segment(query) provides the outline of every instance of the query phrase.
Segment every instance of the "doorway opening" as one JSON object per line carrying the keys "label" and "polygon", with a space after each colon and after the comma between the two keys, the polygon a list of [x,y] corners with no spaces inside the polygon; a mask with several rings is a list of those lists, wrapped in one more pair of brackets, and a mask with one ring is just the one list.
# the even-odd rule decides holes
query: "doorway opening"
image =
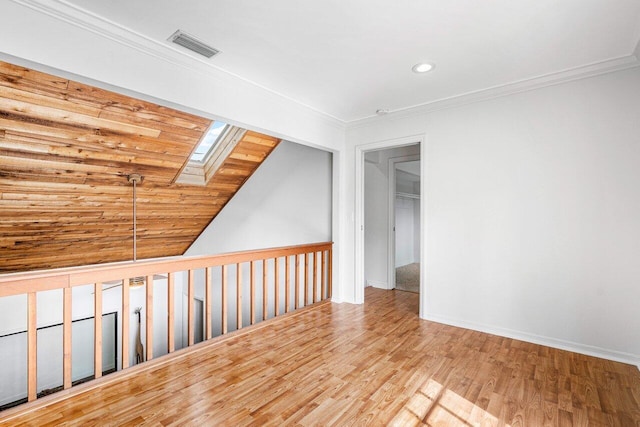
{"label": "doorway opening", "polygon": [[[397,231],[408,237],[412,237],[410,249],[401,241],[398,266],[413,264],[412,269],[418,272],[414,275],[415,291],[420,292],[420,316],[424,314],[424,263],[419,261],[423,258],[424,232],[424,198],[422,194],[424,190],[424,137],[417,136],[356,146],[356,217],[356,246],[355,250],[356,272],[356,301],[360,303],[364,302],[364,287],[371,286],[386,289],[396,289],[396,235]],[[396,175],[401,176],[407,171],[396,172],[396,164],[415,161],[411,167],[417,167],[419,173],[413,175],[410,191],[399,191],[406,200],[408,194],[412,195],[412,202],[404,202],[406,211],[400,213],[400,221],[405,221],[408,213],[409,203],[415,211],[410,214],[413,222],[408,230],[406,221],[400,225],[401,229],[396,230]],[[403,263],[408,258],[401,255],[410,251],[409,262]]]}
{"label": "doorway opening", "polygon": [[389,188],[393,190],[393,204],[390,196],[390,227],[392,231],[389,235],[394,261],[393,265],[389,267],[393,277],[394,288],[398,290],[419,293],[420,289],[420,163],[419,158],[414,160],[390,159],[389,165],[390,173],[390,184]]}

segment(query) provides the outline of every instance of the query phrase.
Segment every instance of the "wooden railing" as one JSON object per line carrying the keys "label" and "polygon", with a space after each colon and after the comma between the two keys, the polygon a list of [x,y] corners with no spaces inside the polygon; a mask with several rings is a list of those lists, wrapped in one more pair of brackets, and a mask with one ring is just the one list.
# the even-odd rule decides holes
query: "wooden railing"
{"label": "wooden railing", "polygon": [[[102,316],[96,314],[103,312],[103,294],[110,286],[121,286],[121,308],[120,333],[121,369],[129,368],[131,355],[130,342],[131,316],[130,295],[132,279],[144,277],[145,297],[145,355],[147,361],[154,358],[154,298],[166,297],[166,328],[167,354],[176,351],[176,312],[175,289],[177,284],[186,288],[188,305],[186,314],[188,347],[195,343],[195,307],[196,286],[204,288],[203,339],[207,340],[230,331],[230,310],[235,309],[235,319],[231,319],[235,330],[329,298],[332,292],[332,242],[223,254],[211,256],[179,257],[68,268],[35,272],[0,275],[0,297],[26,294],[27,316],[27,401],[37,399],[37,293],[62,288],[63,336],[63,389],[69,389],[72,384],[72,291],[75,286],[93,286],[94,338],[94,378],[102,376]],[[162,295],[165,286],[159,289],[153,275],[166,275],[166,295]],[[257,299],[261,284],[261,306]],[[256,271],[262,269],[262,277],[256,277]],[[230,281],[230,271],[236,280]],[[214,305],[220,309],[214,314]],[[214,333],[214,324],[219,325]]]}

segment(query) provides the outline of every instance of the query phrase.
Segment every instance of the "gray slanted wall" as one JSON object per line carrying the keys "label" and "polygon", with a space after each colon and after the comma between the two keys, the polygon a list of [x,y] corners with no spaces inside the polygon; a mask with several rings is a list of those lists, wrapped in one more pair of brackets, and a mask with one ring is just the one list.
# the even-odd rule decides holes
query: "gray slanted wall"
{"label": "gray slanted wall", "polygon": [[185,255],[202,255],[327,241],[331,241],[331,217],[332,157],[331,153],[286,141],[282,141],[186,252]]}

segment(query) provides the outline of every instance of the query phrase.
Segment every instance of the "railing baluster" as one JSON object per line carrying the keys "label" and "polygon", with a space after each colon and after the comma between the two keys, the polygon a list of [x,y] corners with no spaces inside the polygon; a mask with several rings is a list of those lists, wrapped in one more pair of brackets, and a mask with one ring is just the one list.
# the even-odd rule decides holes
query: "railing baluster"
{"label": "railing baluster", "polygon": [[194,276],[195,271],[191,268],[188,272],[188,327],[187,325],[188,333],[188,346],[192,346],[194,343],[194,319],[195,315],[194,310],[194,289],[195,285]]}
{"label": "railing baluster", "polygon": [[332,298],[332,281],[333,277],[332,270],[332,262],[333,258],[332,253],[332,248],[328,248],[328,264],[329,262],[328,269],[328,298]]}
{"label": "railing baluster", "polygon": [[212,282],[212,267],[206,267],[205,272],[205,304],[206,316],[205,314],[206,322],[206,328],[205,326],[206,334],[206,340],[212,339],[212,288],[211,290]]}
{"label": "railing baluster", "polygon": [[167,331],[167,347],[168,353],[172,353],[175,349],[175,302],[174,298],[175,278],[175,273],[168,273],[167,301],[168,310]]}
{"label": "railing baluster", "polygon": [[72,352],[72,338],[71,334],[72,320],[71,322],[72,314],[72,288],[67,287],[63,289],[63,388],[66,389],[70,388],[72,384],[71,380],[72,376],[71,372],[72,366],[71,362]]}
{"label": "railing baluster", "polygon": [[237,262],[236,267],[236,325],[236,329],[242,329],[242,275],[241,264]]}
{"label": "railing baluster", "polygon": [[122,292],[122,329],[121,333],[122,339],[122,369],[129,367],[129,340],[130,316],[129,309],[130,311],[129,302],[130,298],[129,287],[129,278],[123,279]]}
{"label": "railing baluster", "polygon": [[303,306],[304,306],[308,305],[309,301],[308,299],[309,295],[309,262],[309,258],[310,258],[308,253],[303,254],[305,258],[304,279],[304,302]]}
{"label": "railing baluster", "polygon": [[[27,293],[27,401],[37,400],[37,353],[38,349],[37,324],[37,292],[52,289],[62,289],[63,317],[63,388],[71,388],[73,379],[72,360],[72,304],[73,288],[93,281],[94,303],[94,375],[96,379],[102,377],[103,353],[104,346],[102,330],[105,325],[102,315],[105,302],[104,283],[123,275],[121,293],[121,369],[130,367],[131,299],[130,291],[131,283],[130,276],[136,276],[136,270],[146,276],[146,311],[145,316],[146,347],[146,360],[152,360],[154,351],[153,322],[153,296],[154,290],[153,275],[149,272],[169,271],[167,283],[167,352],[175,352],[175,271],[188,271],[188,299],[187,327],[189,346],[195,343],[195,269],[205,269],[205,323],[204,334],[207,340],[214,336],[212,316],[214,294],[211,265],[222,267],[222,334],[228,333],[228,266],[236,263],[236,297],[237,329],[256,323],[257,298],[256,265],[262,259],[263,273],[263,320],[269,319],[269,281],[274,280],[274,317],[332,297],[333,285],[333,248],[331,242],[228,254],[220,258],[216,256],[179,260],[141,262],[138,266],[128,265],[118,265],[96,268],[92,266],[75,268],[72,273],[55,271],[43,273],[39,272],[38,276],[22,275],[19,279],[0,277],[0,296],[24,294],[16,284],[30,283]],[[247,304],[250,312],[250,320],[243,321],[243,264],[250,263],[250,300]],[[269,263],[272,258],[274,265],[273,279],[269,275]],[[281,266],[285,271],[281,285]],[[282,296],[284,303],[284,311],[279,303]],[[302,271],[302,256],[304,256],[304,271]],[[313,277],[309,269],[313,267]],[[295,273],[295,281],[290,277]],[[284,256],[284,267],[281,261]]]}
{"label": "railing baluster", "polygon": [[321,262],[321,300],[323,300],[328,297],[327,296],[326,269],[326,255],[327,255],[325,250],[322,251]]}
{"label": "railing baluster", "polygon": [[277,258],[274,258],[274,288],[275,293],[274,300],[274,317],[277,317],[279,314],[279,287],[280,289],[279,282],[279,258],[275,257]]}
{"label": "railing baluster", "polygon": [[227,265],[223,265],[221,275],[222,275],[221,286],[221,299],[222,303],[221,310],[221,328],[222,334],[226,334],[228,329],[227,320]]}
{"label": "railing baluster", "polygon": [[148,361],[153,359],[153,296],[154,286],[153,275],[148,275],[146,278],[146,346],[146,360]]}
{"label": "railing baluster", "polygon": [[267,279],[268,269],[267,260],[263,258],[262,262],[263,266],[263,278],[262,282],[263,286],[263,320],[266,320],[267,318],[268,311],[267,307],[268,295],[267,284],[268,280]]}
{"label": "railing baluster", "polygon": [[37,300],[35,291],[28,293],[27,312],[27,338],[28,342],[27,351],[27,377],[28,401],[32,401],[37,399]]}
{"label": "railing baluster", "polygon": [[255,268],[254,261],[250,261],[250,317],[250,321],[251,325],[255,324]]}
{"label": "railing baluster", "polygon": [[100,378],[102,375],[102,282],[94,283],[94,378]]}
{"label": "railing baluster", "polygon": [[317,263],[318,257],[318,252],[314,250],[313,257],[313,303],[315,303],[319,300],[317,299],[318,289],[318,273],[317,275],[318,269],[318,261]]}
{"label": "railing baluster", "polygon": [[295,287],[294,294],[295,300],[294,309],[298,309],[299,307],[300,291],[299,293],[300,285],[300,254],[296,254],[295,257]]}
{"label": "railing baluster", "polygon": [[290,308],[290,258],[287,254],[287,256],[285,256],[285,313],[288,313]]}

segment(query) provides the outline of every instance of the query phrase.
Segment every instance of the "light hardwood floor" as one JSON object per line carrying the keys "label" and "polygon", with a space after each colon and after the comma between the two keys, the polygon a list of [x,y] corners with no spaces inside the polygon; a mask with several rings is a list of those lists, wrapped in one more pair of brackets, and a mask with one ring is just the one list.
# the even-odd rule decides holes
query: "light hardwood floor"
{"label": "light hardwood floor", "polygon": [[161,365],[8,421],[10,425],[253,425],[435,425],[449,426],[483,425],[640,426],[640,373],[637,367],[417,319],[418,294],[368,288],[364,306],[326,303],[297,315],[279,319],[262,328],[220,343],[205,346],[171,363]]}

